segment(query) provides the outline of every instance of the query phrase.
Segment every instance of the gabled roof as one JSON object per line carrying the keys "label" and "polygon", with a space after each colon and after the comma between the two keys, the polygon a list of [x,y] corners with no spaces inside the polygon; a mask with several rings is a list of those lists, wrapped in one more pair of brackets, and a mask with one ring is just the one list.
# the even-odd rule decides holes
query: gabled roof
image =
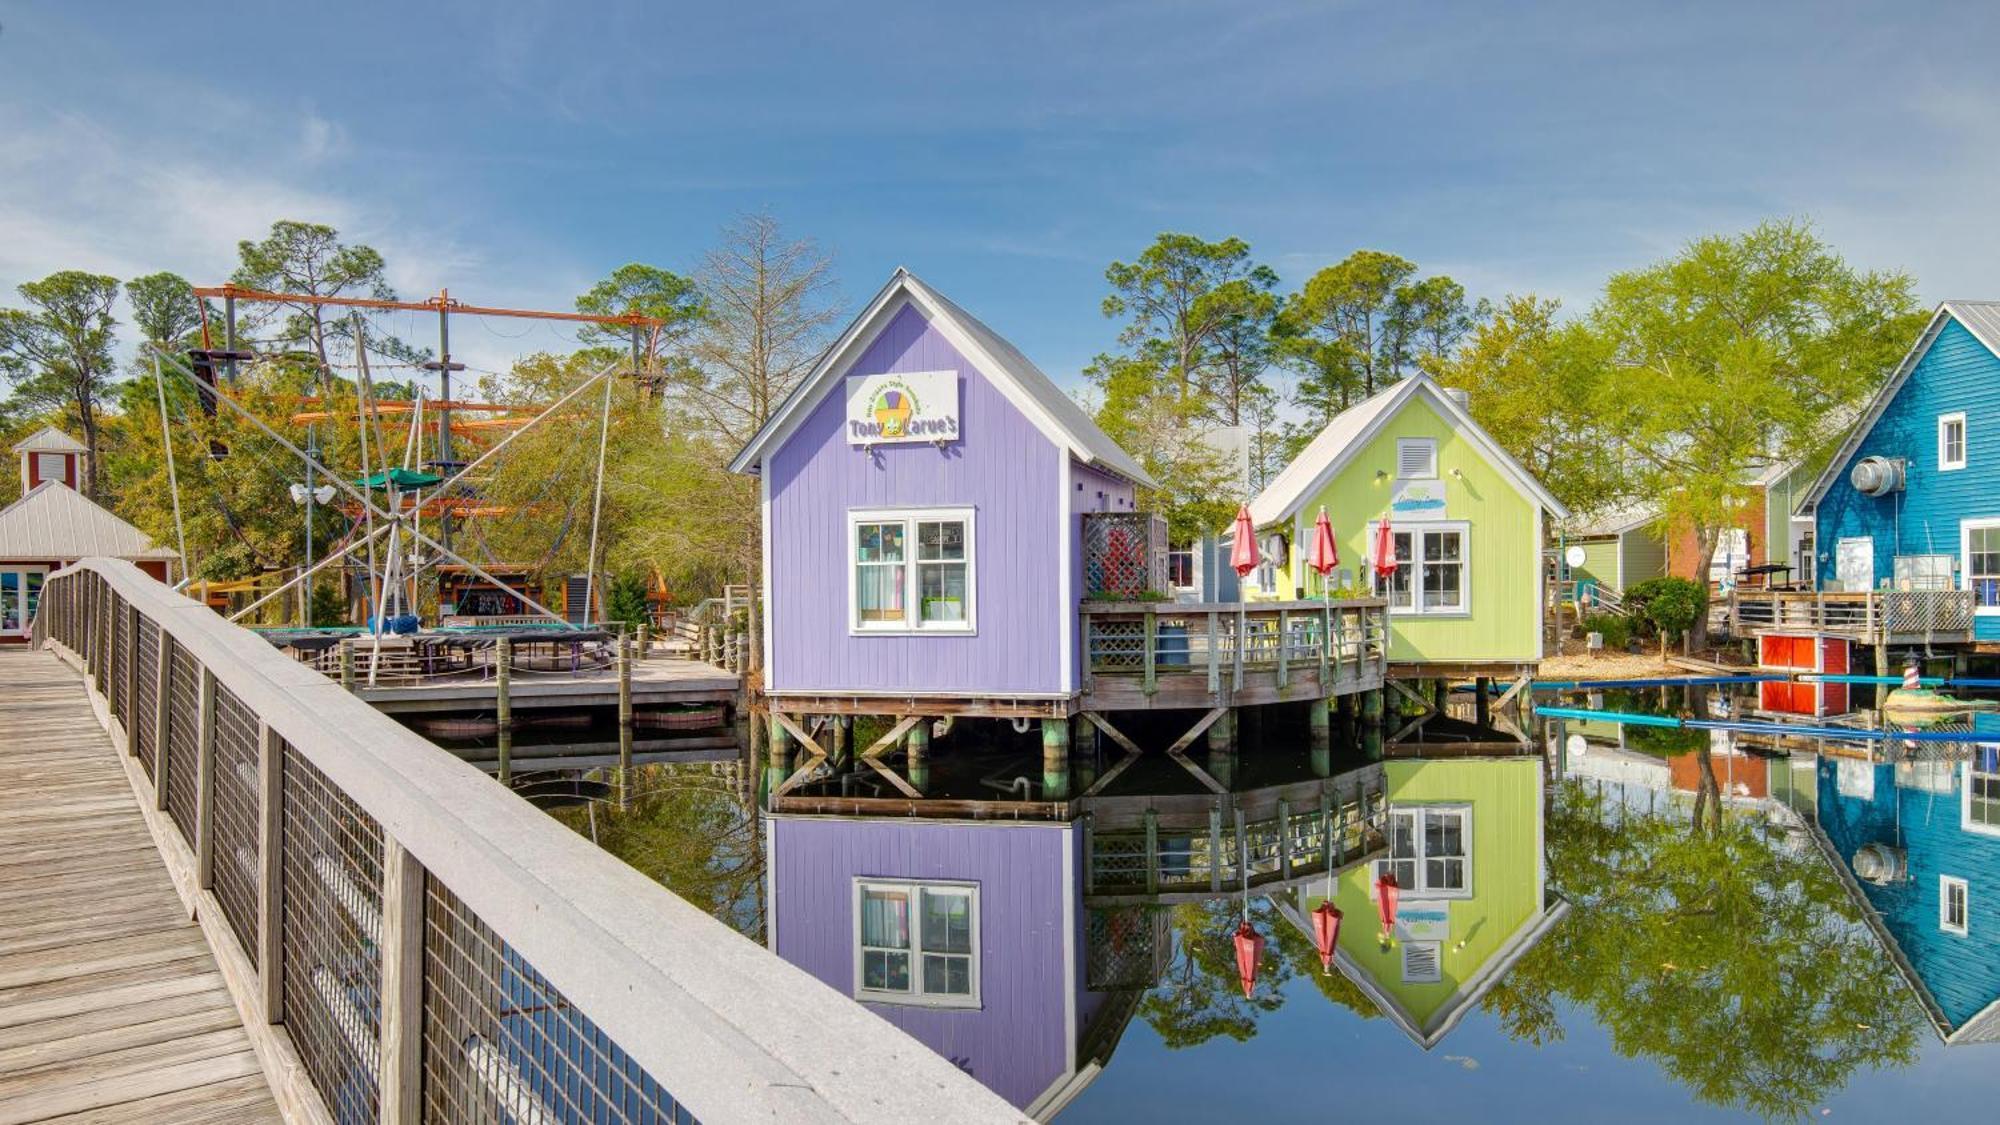
{"label": "gabled roof", "polygon": [[106,557],[128,559],[177,559],[175,551],[155,545],[142,531],[60,482],[46,480],[4,509],[0,509],[0,559],[46,561],[72,560],[90,557]]}
{"label": "gabled roof", "polygon": [[1647,526],[1660,518],[1661,511],[1658,505],[1645,502],[1636,502],[1608,510],[1567,530],[1572,538],[1585,538],[1621,535]]}
{"label": "gabled roof", "polygon": [[1986,301],[1948,300],[1939,305],[1922,333],[1902,359],[1890,377],[1876,393],[1809,490],[1794,508],[1795,513],[1802,514],[1814,509],[1858,450],[1949,320],[1955,320],[1964,327],[1990,352],[2000,358],[2000,302]]}
{"label": "gabled roof", "polygon": [[10,451],[16,454],[37,453],[87,453],[87,447],[62,431],[52,426],[45,426],[13,445]]}
{"label": "gabled roof", "polygon": [[906,306],[914,305],[984,375],[1047,436],[1081,462],[1098,466],[1145,487],[1155,483],[1137,461],[1104,433],[1080,406],[1009,342],[901,266],[821,358],[812,371],[730,463],[732,472],[759,470],[764,456],[783,442],[826,394],[832,391],[881,328]]}
{"label": "gabled roof", "polygon": [[1253,520],[1260,527],[1288,519],[1342,469],[1405,405],[1418,396],[1426,397],[1453,428],[1470,440],[1523,494],[1560,518],[1568,515],[1568,509],[1507,452],[1468,413],[1428,375],[1418,374],[1396,383],[1334,417],[1308,445],[1248,506]]}

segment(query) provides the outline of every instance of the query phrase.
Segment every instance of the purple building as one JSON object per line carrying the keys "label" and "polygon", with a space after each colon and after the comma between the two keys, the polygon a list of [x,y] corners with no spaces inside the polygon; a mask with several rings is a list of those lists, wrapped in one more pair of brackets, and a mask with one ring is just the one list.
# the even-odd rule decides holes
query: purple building
{"label": "purple building", "polygon": [[1080,516],[1087,512],[1132,510],[1135,485],[1151,484],[1143,469],[1016,348],[914,276],[900,268],[731,466],[761,478],[764,527],[766,693],[810,713],[825,698],[1045,701],[1061,716],[1078,688],[1076,601],[1080,584]]}
{"label": "purple building", "polygon": [[1133,1012],[1139,990],[1091,991],[1086,982],[1084,917],[1080,899],[1081,831],[1073,823],[927,823],[903,820],[773,816],[766,819],[770,947],[774,952],[898,1026],[1034,1117],[1051,1117],[1097,1075]]}

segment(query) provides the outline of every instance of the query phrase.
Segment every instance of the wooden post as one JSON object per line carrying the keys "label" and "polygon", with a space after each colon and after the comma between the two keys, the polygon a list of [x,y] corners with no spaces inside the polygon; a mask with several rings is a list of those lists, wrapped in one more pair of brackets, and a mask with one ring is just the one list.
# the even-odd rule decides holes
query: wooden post
{"label": "wooden post", "polygon": [[198,671],[199,683],[197,722],[197,790],[195,856],[197,886],[203,889],[213,889],[215,781],[216,699],[216,680],[205,666]]}
{"label": "wooden post", "polygon": [[1214,610],[1206,614],[1207,640],[1207,684],[1209,693],[1214,696],[1219,693],[1220,686],[1218,641],[1219,643],[1218,614]]}
{"label": "wooden post", "polygon": [[164,778],[164,763],[167,756],[167,742],[169,733],[172,638],[163,625],[156,633],[156,666],[154,672],[154,685],[156,705],[154,718],[154,749],[153,774],[156,808],[163,808]]}
{"label": "wooden post", "polygon": [[1307,703],[1310,737],[1310,759],[1314,777],[1325,778],[1331,775],[1331,717],[1328,699],[1317,699]]}
{"label": "wooden post", "polygon": [[1144,650],[1144,658],[1142,691],[1149,696],[1157,692],[1157,617],[1155,611],[1149,608],[1145,611],[1143,628]]}
{"label": "wooden post", "polygon": [[425,872],[419,862],[393,837],[385,834],[380,945],[382,1006],[380,1017],[380,1121],[385,1125],[417,1125],[422,1119],[422,1084],[425,905]]}
{"label": "wooden post", "polygon": [[768,758],[765,767],[765,781],[767,790],[774,791],[788,779],[791,773],[790,752],[790,733],[781,723],[775,710],[766,716]]}
{"label": "wooden post", "polygon": [[258,935],[257,961],[263,1013],[268,1024],[283,1023],[283,860],[285,843],[283,837],[283,789],[284,745],[277,733],[260,722],[258,744],[260,801],[258,826],[259,860]]}
{"label": "wooden post", "polygon": [[641,661],[647,660],[650,648],[650,623],[642,620],[637,627],[637,659]]}
{"label": "wooden post", "polygon": [[1148,894],[1158,893],[1159,884],[1158,819],[1157,810],[1148,807],[1143,814],[1145,834],[1145,887]]}
{"label": "wooden post", "polygon": [[[497,640],[495,654],[496,700],[496,743],[498,780],[504,786],[511,784],[512,719],[511,710],[511,639],[504,636]],[[345,655],[344,675],[351,673],[351,651]]]}
{"label": "wooden post", "polygon": [[1222,844],[1222,813],[1220,803],[1209,809],[1209,852],[1210,886],[1211,892],[1218,892],[1222,889],[1221,877],[1223,857]]}
{"label": "wooden post", "polygon": [[630,784],[629,776],[633,762],[633,720],[630,639],[621,626],[617,642],[619,752],[618,795],[620,809],[625,808]]}
{"label": "wooden post", "polygon": [[1291,829],[1289,801],[1281,797],[1277,803],[1277,813],[1279,834],[1281,878],[1288,880],[1293,876],[1293,860],[1291,846]]}
{"label": "wooden post", "polygon": [[1330,871],[1333,866],[1333,854],[1334,844],[1332,803],[1328,791],[1322,786],[1318,798],[1322,845],[1321,863],[1323,868]]}
{"label": "wooden post", "polygon": [[928,790],[931,729],[928,721],[920,718],[907,731],[904,738],[906,757],[906,774],[911,785],[920,792]]}
{"label": "wooden post", "polygon": [[140,642],[139,624],[142,618],[137,606],[128,606],[128,618],[127,625],[129,639],[126,666],[123,673],[125,679],[129,713],[122,716],[126,733],[125,752],[127,756],[136,755],[138,744],[138,728],[136,718],[136,689],[138,677]]}
{"label": "wooden post", "polygon": [[[354,688],[356,676],[355,669],[355,653],[354,644],[351,639],[343,639],[338,646],[339,677],[341,686],[346,690],[352,692]],[[506,641],[502,639],[501,644],[506,645]]]}
{"label": "wooden post", "polygon": [[851,742],[852,716],[829,716],[829,735],[831,746],[830,758],[838,772],[848,772],[853,766],[853,752]]}
{"label": "wooden post", "polygon": [[1289,685],[1290,611],[1280,609],[1278,619],[1277,654],[1277,686],[1281,692]]}

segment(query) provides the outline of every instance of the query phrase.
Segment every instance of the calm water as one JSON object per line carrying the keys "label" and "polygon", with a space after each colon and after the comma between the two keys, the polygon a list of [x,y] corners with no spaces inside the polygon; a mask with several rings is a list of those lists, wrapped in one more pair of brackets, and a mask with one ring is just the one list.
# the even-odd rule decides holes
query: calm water
{"label": "calm water", "polygon": [[[1103,877],[1062,877],[1083,868],[1082,830],[857,817],[780,820],[770,835],[758,829],[750,764],[645,768],[631,808],[571,807],[554,815],[758,941],[779,917],[782,955],[853,995],[856,877],[960,878],[977,886],[979,1005],[960,1009],[870,1005],[1021,1105],[1049,1085],[1068,1087],[1062,1122],[1353,1114],[1377,1120],[1890,1119],[1931,1116],[1986,1120],[1999,1100],[2000,948],[2000,779],[1991,807],[1966,790],[2000,765],[1974,744],[1902,744],[1548,722],[1525,757],[1394,757],[1372,768],[1351,736],[1315,763],[1294,723],[1268,716],[1231,763],[1211,763],[1247,810],[1320,783],[1373,775],[1391,804],[1462,812],[1416,829],[1425,872],[1404,875],[1402,928],[1384,933],[1372,891],[1373,861],[1288,883],[1251,855],[1252,886],[1152,902],[1104,893]],[[993,797],[1039,772],[1031,737],[960,731],[938,742],[931,792]],[[1152,755],[1107,788],[1093,822],[1091,871],[1109,872],[1119,818],[1145,802],[1172,809],[1209,799],[1193,776]],[[1652,713],[1759,718],[1755,697],[1689,689],[1561,697],[1565,705]],[[1205,830],[1162,829],[1164,881],[1199,879],[1212,849]],[[1336,970],[1326,972],[1304,921],[1329,894],[1345,909]],[[1232,939],[1245,910],[1266,945],[1246,998]],[[1945,879],[1967,881],[1963,935],[1941,927]],[[944,898],[894,914],[920,942],[912,915],[950,913]],[[1854,878],[1862,851],[1889,864],[1881,883]],[[934,949],[971,948],[936,918]],[[1048,868],[1019,842],[1059,840]],[[869,944],[898,946],[874,912]],[[1076,967],[1076,988],[1064,996],[1064,958]],[[1412,928],[1435,906],[1433,929]]]}

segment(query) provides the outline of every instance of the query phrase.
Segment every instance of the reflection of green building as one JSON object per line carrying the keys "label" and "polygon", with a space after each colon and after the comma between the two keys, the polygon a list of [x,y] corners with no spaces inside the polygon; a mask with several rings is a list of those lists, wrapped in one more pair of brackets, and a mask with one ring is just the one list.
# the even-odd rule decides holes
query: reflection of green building
{"label": "reflection of green building", "polygon": [[[1441,1040],[1468,1010],[1566,913],[1568,905],[1545,891],[1541,761],[1524,758],[1392,761],[1385,764],[1388,850],[1379,859],[1352,867],[1336,877],[1335,902],[1344,915],[1335,964],[1394,1022],[1427,1050]],[[1377,874],[1392,866],[1402,890],[1395,935],[1384,943],[1374,889]],[[1304,918],[1325,899],[1323,890],[1300,894],[1299,913]]]}

